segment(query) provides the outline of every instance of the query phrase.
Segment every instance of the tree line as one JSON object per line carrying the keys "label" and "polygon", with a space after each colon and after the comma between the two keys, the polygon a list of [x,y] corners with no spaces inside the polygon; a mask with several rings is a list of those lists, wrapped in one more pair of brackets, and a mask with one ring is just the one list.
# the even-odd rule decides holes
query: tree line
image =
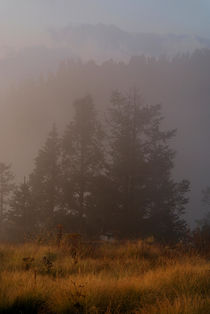
{"label": "tree line", "polygon": [[[18,179],[29,173],[33,166],[33,159],[40,146],[40,140],[51,130],[52,121],[56,121],[59,130],[64,129],[72,115],[72,104],[74,100],[79,98],[88,91],[94,98],[96,107],[99,112],[106,110],[112,90],[116,89],[125,90],[129,86],[135,86],[143,91],[146,100],[151,104],[162,103],[162,112],[165,118],[164,124],[171,128],[177,128],[178,131],[173,141],[174,148],[177,152],[175,160],[175,171],[177,178],[187,178],[191,181],[190,204],[191,215],[187,217],[191,225],[200,216],[201,200],[200,191],[208,184],[209,180],[206,169],[210,168],[209,149],[209,116],[210,90],[208,86],[210,79],[210,50],[197,50],[192,54],[179,55],[171,59],[161,57],[156,59],[144,56],[132,57],[128,63],[107,61],[100,65],[93,62],[82,62],[70,59],[64,61],[49,75],[43,73],[42,77],[34,75],[24,81],[20,77],[18,83],[7,90],[1,92],[0,120],[1,130],[0,134],[1,150],[1,160],[5,161],[10,160]],[[20,146],[24,146],[24,150],[19,150]]]}
{"label": "tree line", "polygon": [[173,177],[174,159],[175,153],[170,146],[170,142],[176,134],[176,130],[165,131],[162,127],[161,105],[146,105],[136,90],[126,93],[116,91],[112,92],[110,105],[103,120],[97,113],[94,102],[90,94],[78,100],[73,103],[74,113],[73,118],[66,127],[64,133],[60,136],[54,124],[49,134],[44,145],[39,151],[35,159],[34,168],[28,178],[22,183],[13,187],[13,178],[10,167],[2,163],[0,169],[0,206],[1,232],[5,231],[9,238],[22,241],[25,236],[51,230],[61,223],[66,232],[76,232],[88,237],[94,238],[108,232],[113,234],[117,238],[132,239],[139,237],[153,236],[158,240],[173,242],[181,239],[186,235],[187,225],[183,217],[188,199],[189,183],[186,179],[176,183]]}

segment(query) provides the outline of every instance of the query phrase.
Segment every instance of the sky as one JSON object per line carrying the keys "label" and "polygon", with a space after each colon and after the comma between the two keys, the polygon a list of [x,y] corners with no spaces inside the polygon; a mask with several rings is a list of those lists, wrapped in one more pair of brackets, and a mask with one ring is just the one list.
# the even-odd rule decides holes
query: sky
{"label": "sky", "polygon": [[109,24],[113,24],[125,30],[137,32],[148,32],[165,33],[188,34],[199,35],[205,37],[210,37],[210,0],[0,0],[0,45],[5,47],[38,44],[46,43],[47,37],[47,30],[54,28],[60,28],[72,24],[83,24],[87,23],[94,24],[100,23]]}

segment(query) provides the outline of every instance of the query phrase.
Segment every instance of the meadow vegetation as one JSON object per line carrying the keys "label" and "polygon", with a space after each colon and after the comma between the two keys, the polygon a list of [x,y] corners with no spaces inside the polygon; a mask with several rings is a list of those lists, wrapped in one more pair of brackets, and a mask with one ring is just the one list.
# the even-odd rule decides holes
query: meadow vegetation
{"label": "meadow vegetation", "polygon": [[0,313],[107,313],[163,314],[178,313],[188,313],[192,314],[201,313],[210,313],[210,261],[208,255],[199,254],[196,250],[187,248],[183,245],[178,245],[171,247],[158,244],[151,239],[142,241],[107,243],[94,242],[90,243],[84,243],[79,239],[64,239],[59,243],[27,243],[19,245],[0,245]]}

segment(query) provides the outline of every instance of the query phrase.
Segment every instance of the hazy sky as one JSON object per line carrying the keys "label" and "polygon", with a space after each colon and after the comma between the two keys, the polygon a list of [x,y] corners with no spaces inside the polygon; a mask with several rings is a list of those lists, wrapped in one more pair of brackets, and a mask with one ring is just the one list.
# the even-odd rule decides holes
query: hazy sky
{"label": "hazy sky", "polygon": [[107,24],[114,24],[124,29],[133,31],[144,32],[175,33],[187,33],[210,37],[210,0],[0,0],[0,46],[14,45],[18,45],[42,43],[46,40],[45,33],[49,28],[66,26],[71,23],[89,23],[94,24],[100,22]]}

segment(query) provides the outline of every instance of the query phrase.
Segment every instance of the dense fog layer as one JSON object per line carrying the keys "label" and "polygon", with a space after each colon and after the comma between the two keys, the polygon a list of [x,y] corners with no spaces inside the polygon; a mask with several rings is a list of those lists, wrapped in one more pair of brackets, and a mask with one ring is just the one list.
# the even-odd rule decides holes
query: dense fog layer
{"label": "dense fog layer", "polygon": [[192,190],[188,216],[191,221],[201,216],[201,192],[209,183],[209,176],[208,172],[210,156],[209,141],[209,114],[210,92],[209,88],[210,74],[210,50],[197,50],[194,54],[178,56],[170,60],[165,57],[154,58],[142,56],[132,57],[128,63],[107,61],[99,65],[92,61],[84,63],[80,61],[67,60],[62,62],[55,72],[42,77],[38,76],[32,79],[19,80],[19,82],[5,92],[5,88],[1,93],[0,135],[1,155],[1,160],[12,163],[15,172],[19,180],[29,173],[32,167],[36,153],[44,141],[54,121],[61,131],[70,120],[72,112],[72,101],[88,93],[92,95],[95,101],[97,109],[103,114],[104,110],[108,105],[111,92],[116,89],[124,92],[131,88],[136,87],[142,94],[146,102],[153,104],[162,104],[166,127],[170,129],[177,128],[176,140],[172,143],[177,151],[175,175],[178,178],[185,178],[191,181]]}

